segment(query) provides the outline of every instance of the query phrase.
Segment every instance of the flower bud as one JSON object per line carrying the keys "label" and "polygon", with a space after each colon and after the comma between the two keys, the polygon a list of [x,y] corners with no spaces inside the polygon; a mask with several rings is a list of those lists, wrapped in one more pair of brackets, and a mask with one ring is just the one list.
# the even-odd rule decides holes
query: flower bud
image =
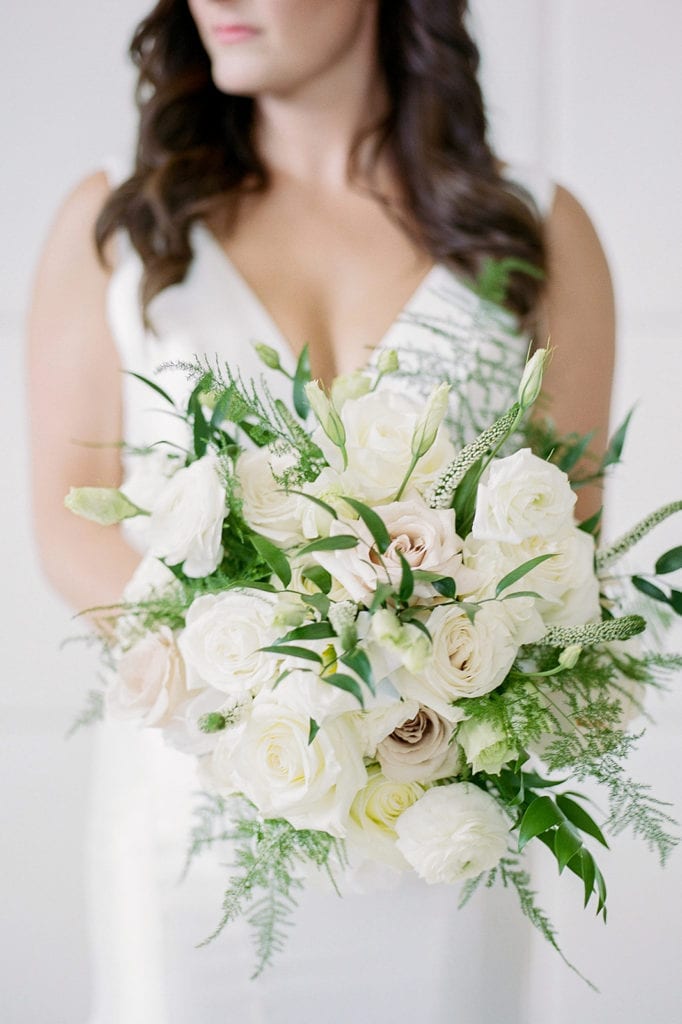
{"label": "flower bud", "polygon": [[349,374],[341,375],[334,380],[331,386],[331,393],[332,401],[336,409],[340,409],[346,400],[359,398],[370,392],[371,384],[371,380],[367,375],[360,372],[355,372]]}
{"label": "flower bud", "polygon": [[264,365],[273,370],[282,370],[279,354],[274,348],[263,343],[256,343],[254,346],[256,353]]}
{"label": "flower bud", "polygon": [[526,365],[523,373],[518,392],[518,401],[524,411],[530,408],[536,401],[540,393],[544,371],[547,364],[550,351],[548,347],[536,351]]}
{"label": "flower bud", "polygon": [[227,721],[224,715],[218,712],[211,712],[200,717],[198,722],[199,728],[204,733],[209,734],[221,731],[226,729]]}
{"label": "flower bud", "polygon": [[125,519],[149,513],[135,505],[119,490],[115,488],[82,487],[78,488],[72,487],[64,500],[65,507],[79,516],[102,525],[114,525]]}
{"label": "flower bud", "polygon": [[415,427],[411,446],[413,456],[418,459],[427,453],[435,441],[437,434],[448,408],[448,400],[450,385],[446,383],[441,383],[435,387],[429,397],[425,408]]}
{"label": "flower bud", "polygon": [[318,381],[311,381],[305,385],[305,393],[311,408],[320,425],[333,444],[343,450],[345,445],[346,437],[345,429],[337,411],[321,387]]}
{"label": "flower bud", "polygon": [[396,372],[399,368],[399,360],[396,350],[390,349],[382,349],[377,362],[377,369],[380,376]]}
{"label": "flower bud", "polygon": [[566,670],[570,670],[574,668],[578,661],[583,648],[578,643],[567,647],[563,650],[561,652],[558,659],[559,665]]}

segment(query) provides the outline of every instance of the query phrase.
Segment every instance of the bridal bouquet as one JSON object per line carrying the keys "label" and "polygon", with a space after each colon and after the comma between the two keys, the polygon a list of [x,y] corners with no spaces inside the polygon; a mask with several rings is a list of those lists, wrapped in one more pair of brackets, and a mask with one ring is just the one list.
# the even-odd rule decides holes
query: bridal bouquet
{"label": "bridal bouquet", "polygon": [[[651,575],[616,575],[612,567],[650,528],[682,507],[681,501],[659,510],[610,547],[597,547],[599,517],[577,524],[570,475],[585,449],[585,441],[549,439],[526,421],[540,389],[547,352],[541,349],[528,363],[513,406],[464,448],[456,451],[448,436],[448,384],[438,384],[425,403],[385,385],[398,360],[393,352],[382,352],[376,372],[337,379],[328,395],[310,377],[304,352],[293,380],[293,407],[273,397],[267,387],[201,361],[185,366],[194,386],[184,409],[154,382],[146,381],[188,423],[189,450],[167,450],[158,491],[146,509],[118,490],[74,488],[66,501],[73,511],[105,524],[140,517],[149,549],[117,609],[106,642],[110,677],[104,700],[109,713],[162,731],[169,742],[199,759],[206,796],[192,850],[231,841],[235,860],[218,929],[243,912],[257,929],[259,971],[283,942],[282,924],[310,863],[341,879],[346,868],[380,864],[389,872],[413,871],[428,883],[465,883],[464,896],[495,879],[518,890],[523,910],[556,946],[554,929],[536,902],[520,854],[529,843],[540,843],[584,884],[584,900],[606,916],[606,885],[593,850],[629,827],[665,859],[676,842],[664,805],[627,775],[624,762],[636,739],[627,726],[641,709],[643,687],[682,665],[682,659],[647,650],[639,639],[646,625],[640,606],[655,600],[682,615],[682,594],[663,581],[682,565],[682,546],[662,554]],[[605,822],[597,823],[576,787],[590,778],[604,785],[609,804]],[[598,472],[619,459],[624,433],[621,428]],[[281,369],[275,352],[261,345],[259,354],[272,369]]]}

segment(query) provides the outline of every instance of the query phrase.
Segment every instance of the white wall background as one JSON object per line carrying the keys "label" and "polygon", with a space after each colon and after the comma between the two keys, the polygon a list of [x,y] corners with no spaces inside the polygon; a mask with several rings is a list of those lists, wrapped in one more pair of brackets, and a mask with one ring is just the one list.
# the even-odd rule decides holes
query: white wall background
{"label": "white wall background", "polygon": [[[149,5],[138,0],[53,0],[49,3],[10,5],[4,16],[0,51],[4,96],[14,98],[4,113],[0,216],[3,227],[0,309],[1,376],[5,477],[0,514],[0,542],[3,546],[1,725],[3,932],[0,951],[3,1018],[12,1024],[78,1024],[87,1018],[89,980],[82,871],[91,736],[81,733],[66,743],[63,739],[95,671],[94,655],[77,645],[58,651],[61,639],[79,630],[40,580],[30,535],[24,417],[22,327],[31,273],[48,223],[65,192],[108,153],[126,151],[132,132],[131,75],[124,56],[130,30]],[[624,465],[611,489],[611,532],[618,532],[656,504],[682,495],[682,269],[679,170],[682,165],[680,41],[682,34],[682,6],[678,0],[578,0],[474,0],[474,10],[485,57],[484,75],[498,151],[510,160],[540,161],[583,202],[598,228],[611,263],[618,298],[620,355],[614,403],[614,421],[637,400],[638,410]],[[608,860],[612,918],[606,929],[578,910],[574,887],[548,870],[540,873],[545,904],[558,922],[567,953],[599,983],[603,995],[596,997],[539,943],[533,950],[526,1018],[529,1024],[564,1024],[577,1018],[586,1024],[673,1023],[681,1020],[677,977],[682,936],[682,853],[664,873],[634,841],[624,838]],[[664,702],[653,702],[659,724],[642,743],[636,766],[640,776],[679,802],[682,701],[679,689]],[[679,543],[679,519],[641,550],[645,559],[665,543]]]}

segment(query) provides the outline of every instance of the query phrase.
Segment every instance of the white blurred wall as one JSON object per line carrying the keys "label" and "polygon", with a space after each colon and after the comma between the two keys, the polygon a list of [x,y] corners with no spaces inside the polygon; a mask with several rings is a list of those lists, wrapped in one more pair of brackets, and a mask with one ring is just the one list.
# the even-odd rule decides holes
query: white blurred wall
{"label": "white blurred wall", "polygon": [[[29,526],[23,385],[22,327],[31,273],[48,223],[65,192],[107,154],[127,152],[132,134],[131,74],[123,57],[130,30],[148,6],[139,0],[56,0],[29,5],[12,4],[4,14],[0,54],[5,98],[13,97],[3,114],[0,212],[3,234],[0,294],[1,400],[6,485],[0,505],[0,541],[5,571],[1,596],[0,769],[4,824],[0,868],[5,885],[0,953],[3,1019],[14,1024],[78,1024],[86,1019],[89,985],[82,872],[91,737],[82,732],[66,743],[63,739],[96,669],[94,655],[78,644],[59,651],[60,640],[79,631],[57,599],[46,591],[37,569]],[[613,420],[638,401],[626,462],[610,490],[610,533],[618,532],[656,504],[682,495],[682,207],[679,197],[679,169],[682,165],[680,41],[682,37],[682,4],[675,0],[573,0],[473,0],[483,48],[489,107],[499,152],[510,160],[542,161],[556,179],[576,193],[594,220],[610,260],[618,298],[620,351]],[[588,1024],[673,1024],[680,1019],[676,962],[682,943],[682,854],[662,873],[636,842],[624,837],[606,863],[611,889],[611,920],[607,928],[575,909],[576,894],[569,880],[541,870],[544,903],[557,919],[567,953],[602,987],[596,997],[540,942],[533,948],[527,1014],[528,1024],[565,1024],[577,1018]],[[681,766],[682,686],[674,695],[651,706],[660,723],[642,743],[636,770],[662,794],[676,798]],[[642,558],[680,541],[680,519],[642,549]]]}

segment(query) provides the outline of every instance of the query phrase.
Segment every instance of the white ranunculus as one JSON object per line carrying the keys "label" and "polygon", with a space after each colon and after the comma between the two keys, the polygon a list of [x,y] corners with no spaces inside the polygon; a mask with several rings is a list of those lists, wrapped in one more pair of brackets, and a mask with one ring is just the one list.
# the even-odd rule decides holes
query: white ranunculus
{"label": "white ranunculus", "polygon": [[273,474],[273,470],[279,474],[291,465],[292,459],[287,456],[277,455],[266,447],[243,452],[238,459],[234,471],[238,478],[244,518],[251,528],[277,545],[287,547],[304,541],[301,527],[300,500],[298,496],[287,493]]}
{"label": "white ranunculus", "polygon": [[358,792],[351,806],[347,840],[352,857],[361,854],[405,870],[408,865],[396,846],[396,836],[395,827],[399,817],[423,795],[425,789],[416,782],[390,780],[383,775],[380,768],[376,765],[369,768],[366,785]]}
{"label": "white ranunculus", "polygon": [[458,728],[456,737],[464,752],[467,762],[474,772],[483,771],[493,775],[498,775],[502,767],[517,756],[518,750],[509,744],[505,734],[486,720],[472,720],[463,721]]}
{"label": "white ranunculus", "polygon": [[[358,497],[372,505],[391,501],[395,498],[412,461],[412,441],[415,428],[423,411],[423,404],[399,392],[385,390],[371,393],[358,398],[346,400],[340,414],[345,429],[348,466],[344,472],[341,451],[331,443],[321,430],[315,431],[314,438],[322,449],[331,467],[336,470],[345,486],[343,492]],[[424,493],[442,470],[454,458],[454,448],[442,426],[431,448],[419,461],[410,479],[409,488]]]}
{"label": "white ranunculus", "polygon": [[505,680],[518,651],[513,625],[498,601],[480,606],[473,623],[458,605],[443,605],[435,608],[426,623],[432,637],[432,657],[418,676],[399,670],[395,675],[395,682],[402,695],[432,708],[451,722],[459,722],[464,715],[461,707],[453,707],[452,702],[463,698],[480,696],[493,690]]}
{"label": "white ranunculus", "polygon": [[112,717],[123,719],[135,719],[145,726],[162,726],[169,721],[177,705],[187,697],[187,691],[184,665],[172,631],[167,626],[161,626],[138,641],[119,660],[113,682],[106,692],[107,708]]}
{"label": "white ranunculus", "polygon": [[397,847],[420,877],[430,884],[445,883],[452,884],[475,877],[495,866],[506,851],[509,826],[499,805],[491,796],[473,784],[464,782],[432,788],[419,800],[402,814],[396,823]]}
{"label": "white ranunculus", "polygon": [[280,661],[276,655],[259,650],[275,641],[276,635],[273,625],[274,604],[270,595],[265,592],[245,589],[235,589],[215,595],[203,595],[195,599],[186,615],[186,626],[178,641],[187,665],[193,687],[212,686],[224,693],[237,696],[249,691],[254,693],[273,682],[279,673]]}
{"label": "white ranunculus", "polygon": [[203,577],[213,572],[221,561],[223,551],[221,541],[223,522],[226,515],[226,489],[221,479],[218,459],[211,454],[195,461],[185,468],[178,470],[165,486],[154,504],[149,525],[150,552],[173,566],[182,563],[185,574],[190,577]]}
{"label": "white ranunculus", "polygon": [[[341,519],[332,523],[329,532],[331,536],[351,532],[360,538],[356,548],[316,552],[316,560],[359,602],[368,603],[378,584],[388,582],[397,588],[402,578],[401,555],[413,570],[422,570],[454,578],[458,588],[476,586],[477,577],[462,565],[462,541],[455,531],[455,515],[453,510],[432,510],[419,499],[411,499],[373,507],[384,523],[390,538],[390,544],[382,555],[377,552],[371,533],[362,521],[345,522]],[[433,597],[434,591],[430,584],[417,581],[414,592],[417,597]]]}
{"label": "white ranunculus", "polygon": [[376,755],[385,777],[394,781],[425,783],[456,775],[461,763],[461,757],[457,742],[452,742],[453,725],[434,711],[422,705],[414,716],[397,726],[377,747]]}
{"label": "white ranunculus", "polygon": [[310,724],[308,716],[270,700],[256,700],[234,751],[235,779],[240,789],[266,817],[285,817],[295,828],[323,830],[341,839],[346,835],[349,809],[356,794],[367,779],[358,738],[350,722],[341,716],[326,722],[320,729],[312,743],[308,742]]}
{"label": "white ranunculus", "polygon": [[539,458],[526,447],[505,458],[494,460],[484,473],[478,486],[475,516],[471,534],[478,540],[502,541],[517,544],[533,536],[553,537],[569,526],[574,525],[573,513],[576,497],[565,474],[555,466]]}
{"label": "white ranunculus", "polygon": [[[518,544],[478,540],[470,536],[464,544],[464,563],[478,574],[480,584],[472,591],[462,591],[475,600],[480,600],[494,595],[496,585],[504,576],[525,562],[544,554],[553,554],[503,593],[511,594],[517,591],[533,591],[541,597],[533,602],[546,625],[577,625],[600,619],[599,586],[594,569],[594,541],[591,535],[575,527],[567,527],[552,538],[531,537]],[[521,609],[520,598],[504,601],[510,613],[514,614]]]}

